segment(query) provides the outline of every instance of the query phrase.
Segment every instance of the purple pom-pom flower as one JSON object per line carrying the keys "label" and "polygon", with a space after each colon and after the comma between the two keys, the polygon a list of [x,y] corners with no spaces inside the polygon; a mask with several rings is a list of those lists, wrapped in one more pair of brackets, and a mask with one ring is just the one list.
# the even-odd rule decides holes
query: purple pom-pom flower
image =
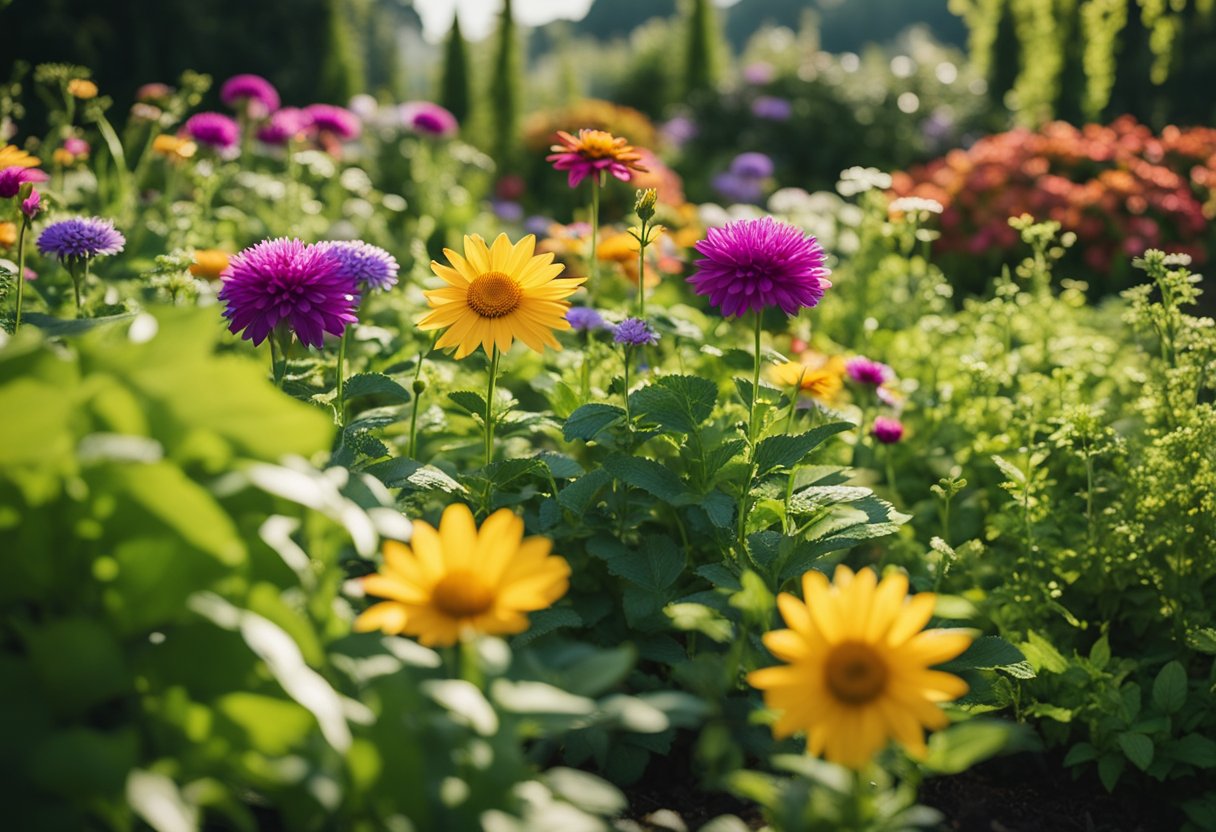
{"label": "purple pom-pom flower", "polygon": [[318,133],[336,138],[341,141],[351,141],[358,138],[362,131],[362,123],[356,114],[345,108],[333,105],[323,104],[314,104],[306,107],[304,111],[310,123],[310,127]]}
{"label": "purple pom-pom flower", "polygon": [[885,444],[896,444],[902,439],[904,432],[903,424],[896,418],[880,416],[875,418],[872,428],[871,433],[878,442]]}
{"label": "purple pom-pom flower", "polygon": [[607,329],[608,325],[597,310],[587,307],[572,306],[566,313],[566,319],[575,332],[586,332]]}
{"label": "purple pom-pom flower", "polygon": [[877,388],[893,379],[895,375],[893,369],[887,365],[861,356],[857,356],[848,360],[845,366],[846,373],[851,380],[860,384],[872,386]]}
{"label": "purple pom-pom flower", "polygon": [[280,238],[261,242],[235,255],[222,277],[223,285],[218,296],[226,305],[223,315],[229,319],[229,330],[258,345],[280,326],[293,331],[302,344],[321,348],[325,334],[342,335],[346,327],[357,320],[355,313],[359,298],[349,277],[343,274],[340,261],[321,247],[306,244],[297,239]]}
{"label": "purple pom-pom flower", "polygon": [[286,145],[291,141],[306,134],[311,124],[311,120],[305,111],[295,107],[287,107],[275,111],[266,122],[259,127],[256,135],[259,141],[268,145]]}
{"label": "purple pom-pom flower", "polygon": [[379,247],[360,241],[324,241],[316,246],[337,260],[342,274],[347,277],[358,290],[388,291],[398,282],[399,263],[390,253]]}
{"label": "purple pom-pom flower", "polygon": [[69,218],[52,223],[43,230],[37,241],[37,248],[45,256],[55,256],[61,261],[76,261],[114,254],[122,251],[126,241],[122,233],[115,229],[112,221],[95,217],[85,218]]}
{"label": "purple pom-pom flower", "polygon": [[737,316],[749,311],[777,306],[789,316],[819,303],[830,283],[823,249],[813,236],[807,236],[797,228],[768,217],[731,222],[720,228],[710,228],[705,238],[694,246],[702,256],[696,263],[697,272],[688,278],[698,294],[705,295],[724,315]]}
{"label": "purple pom-pom flower", "polygon": [[630,316],[614,327],[613,332],[614,339],[616,343],[632,347],[651,345],[656,344],[660,337],[658,333],[654,331],[646,321]]}
{"label": "purple pom-pom flower", "polygon": [[196,142],[219,151],[228,151],[236,147],[240,138],[240,130],[236,121],[224,114],[212,112],[202,112],[192,116],[185,122],[184,131]]}
{"label": "purple pom-pom flower", "polygon": [[280,97],[274,86],[264,77],[254,74],[238,74],[225,81],[220,90],[220,97],[224,104],[238,110],[243,108],[250,117],[261,120],[280,107]]}

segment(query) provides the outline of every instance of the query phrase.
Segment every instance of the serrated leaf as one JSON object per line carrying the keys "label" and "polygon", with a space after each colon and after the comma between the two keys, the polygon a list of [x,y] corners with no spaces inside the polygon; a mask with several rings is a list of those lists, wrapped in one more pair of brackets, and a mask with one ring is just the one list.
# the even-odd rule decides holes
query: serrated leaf
{"label": "serrated leaf", "polygon": [[797,515],[811,514],[827,506],[858,501],[873,495],[873,491],[868,488],[857,486],[833,485],[815,485],[800,490],[791,495],[789,513]]}
{"label": "serrated leaf", "polygon": [[602,403],[590,403],[581,406],[574,411],[566,421],[563,427],[563,436],[567,442],[577,439],[590,442],[599,433],[615,422],[624,418],[624,410],[619,407]]}
{"label": "serrated leaf", "polygon": [[522,646],[542,636],[559,629],[570,627],[577,627],[583,625],[583,620],[575,610],[569,607],[552,607],[529,614],[529,629],[515,637],[514,642],[517,646]]}
{"label": "serrated leaf", "polygon": [[547,478],[547,466],[540,460],[533,458],[518,458],[498,461],[486,466],[480,471],[480,475],[492,483],[496,489],[503,490],[512,485],[518,488],[517,481],[530,479],[534,477]]}
{"label": "serrated leaf", "polygon": [[624,454],[613,454],[604,461],[604,469],[619,481],[647,492],[653,496],[668,503],[674,503],[688,494],[685,486],[678,476],[668,467],[647,458],[628,456]]}
{"label": "serrated leaf", "polygon": [[561,490],[558,495],[558,503],[565,509],[577,515],[582,515],[589,509],[596,495],[600,490],[611,482],[612,477],[607,471],[597,468],[578,478]]}
{"label": "serrated leaf", "polygon": [[1168,663],[1164,666],[1155,678],[1152,689],[1152,699],[1155,706],[1166,714],[1173,714],[1180,710],[1186,701],[1188,686],[1188,680],[1186,672],[1182,664],[1176,660]]}
{"label": "serrated leaf", "polygon": [[718,528],[733,528],[736,506],[734,502],[729,496],[718,491],[714,491],[696,500],[695,504],[700,506],[706,513],[711,523]]}
{"label": "serrated leaf", "polygon": [[645,551],[632,550],[618,541],[607,538],[592,539],[587,546],[589,552],[605,561],[610,572],[631,582],[646,590],[661,591],[673,585],[683,572],[685,564],[685,555],[672,540],[662,537],[651,537],[646,542]]}
{"label": "serrated leaf", "polygon": [[1154,754],[1154,746],[1152,740],[1147,735],[1131,732],[1123,732],[1118,737],[1118,742],[1120,747],[1129,761],[1143,772],[1151,765]]}
{"label": "serrated leaf", "polygon": [[1022,652],[1033,666],[1038,670],[1046,670],[1053,673],[1063,673],[1069,665],[1064,657],[1051,643],[1034,631],[1028,631],[1028,641],[1020,646]]}
{"label": "serrated leaf", "polygon": [[772,436],[761,441],[757,446],[754,460],[757,467],[757,476],[762,476],[783,468],[792,468],[802,461],[809,453],[833,435],[854,427],[850,422],[834,422],[819,426],[805,433],[793,436],[787,435]]}
{"label": "serrated leaf", "polygon": [[366,468],[365,472],[375,477],[389,487],[398,487],[412,491],[438,490],[453,494],[462,493],[467,489],[436,466],[424,465],[414,460],[402,457],[374,464]]}
{"label": "serrated leaf", "polygon": [[687,434],[695,431],[711,414],[716,401],[717,387],[713,382],[696,376],[674,375],[660,377],[657,381],[630,394],[631,412],[644,423],[655,423],[668,432]]}
{"label": "serrated leaf", "polygon": [[1165,746],[1163,750],[1167,751],[1175,760],[1206,769],[1216,768],[1216,741],[1198,734],[1189,734]]}
{"label": "serrated leaf", "polygon": [[546,465],[551,475],[556,479],[574,479],[583,475],[586,471],[577,461],[566,455],[551,451],[545,451],[533,457]]}
{"label": "serrated leaf", "polygon": [[711,473],[719,470],[736,458],[740,456],[746,447],[746,442],[742,439],[730,439],[716,446],[705,456],[705,469]]}
{"label": "serrated leaf", "polygon": [[458,390],[447,393],[447,398],[467,414],[478,419],[484,419],[486,404],[484,397],[475,391]]}
{"label": "serrated leaf", "polygon": [[409,401],[411,397],[409,391],[400,384],[388,376],[380,373],[361,373],[352,376],[345,382],[343,394],[346,400],[364,396],[376,396],[388,399],[395,404],[403,404]]}
{"label": "serrated leaf", "polygon": [[1024,471],[998,455],[993,455],[992,460],[1011,483],[1020,486],[1026,484],[1026,475]]}
{"label": "serrated leaf", "polygon": [[724,588],[734,591],[741,589],[741,584],[737,574],[724,564],[720,563],[706,564],[698,567],[694,570],[696,574],[704,578],[717,587]]}
{"label": "serrated leaf", "polygon": [[985,636],[977,639],[965,653],[940,667],[944,670],[955,672],[972,669],[996,669],[1004,671],[1015,678],[1024,679],[1034,678],[1035,674],[1034,669],[1020,650],[1008,641],[996,636]]}

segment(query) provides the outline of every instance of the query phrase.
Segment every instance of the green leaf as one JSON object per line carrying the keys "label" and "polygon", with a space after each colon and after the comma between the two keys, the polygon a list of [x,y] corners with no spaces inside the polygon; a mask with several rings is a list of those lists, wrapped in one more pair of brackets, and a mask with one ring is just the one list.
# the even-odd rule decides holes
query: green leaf
{"label": "green leaf", "polygon": [[1210,655],[1216,655],[1216,629],[1210,628],[1201,628],[1186,634],[1186,642],[1188,646],[1197,651]]}
{"label": "green leaf", "polygon": [[1131,732],[1125,732],[1118,735],[1118,742],[1120,747],[1129,761],[1142,771],[1147,769],[1151,765],[1154,754],[1154,746],[1152,740],[1147,735]]}
{"label": "green leaf", "polygon": [[135,313],[129,313],[93,318],[62,319],[37,313],[23,313],[22,318],[23,322],[37,327],[49,336],[58,337],[77,335],[117,323],[128,322],[136,317]]}
{"label": "green leaf", "polygon": [[619,814],[627,808],[628,802],[623,793],[609,782],[584,771],[562,767],[555,767],[547,770],[541,775],[541,779],[553,793],[572,805],[599,816],[611,817]]}
{"label": "green leaf", "polygon": [[925,767],[933,772],[943,774],[956,774],[1000,753],[1011,745],[1019,732],[1019,726],[1013,723],[992,720],[972,719],[951,726],[945,730],[934,733],[928,740],[928,754],[924,762]]}
{"label": "green leaf", "polygon": [[684,602],[667,605],[663,611],[671,619],[672,625],[678,630],[702,633],[715,642],[726,643],[733,637],[734,625],[715,610],[702,604]]}
{"label": "green leaf", "polygon": [[596,468],[575,480],[560,491],[558,495],[558,503],[565,509],[577,515],[582,515],[589,510],[596,495],[599,491],[611,482],[612,476],[606,471],[600,468]]}
{"label": "green leaf", "polygon": [[70,728],[47,736],[28,752],[28,774],[31,781],[49,794],[69,799],[74,802],[100,798],[119,799],[128,773],[136,765],[140,739],[133,730],[105,732],[83,728]]}
{"label": "green leaf", "polygon": [[1072,767],[1096,760],[1098,757],[1098,751],[1093,745],[1087,742],[1080,742],[1070,748],[1064,759],[1063,763],[1065,767]]}
{"label": "green leaf", "polygon": [[255,751],[271,756],[282,756],[303,745],[316,724],[311,714],[294,701],[240,691],[221,696],[214,704],[215,713],[227,720],[238,729],[241,741],[250,743]]}
{"label": "green leaf", "polygon": [[742,439],[730,439],[714,447],[705,457],[705,470],[712,473],[720,470],[730,462],[741,455],[746,447],[746,442]]}
{"label": "green leaf", "polygon": [[1113,792],[1125,767],[1125,758],[1116,754],[1109,754],[1104,756],[1099,760],[1098,767],[1099,778],[1108,792]]}
{"label": "green leaf", "polygon": [[533,458],[515,458],[494,462],[484,467],[480,473],[499,490],[505,490],[510,486],[518,489],[523,484],[516,481],[536,478],[547,479],[548,470],[546,465],[540,460]]}
{"label": "green leaf", "polygon": [[1026,484],[1026,475],[1024,471],[997,454],[992,457],[993,461],[1004,475],[1008,478],[1009,482],[1015,485],[1020,486]]}
{"label": "green leaf", "polygon": [[738,575],[723,563],[707,564],[698,567],[694,570],[696,574],[706,579],[715,586],[737,591],[742,588]]}
{"label": "green leaf", "polygon": [[839,421],[819,426],[805,433],[793,436],[787,435],[771,436],[761,441],[757,447],[755,457],[758,477],[783,468],[792,468],[802,461],[808,454],[832,436],[855,427],[850,422]]}
{"label": "green leaf", "polygon": [[1062,673],[1067,669],[1068,663],[1064,656],[1042,636],[1033,630],[1028,632],[1028,641],[1021,645],[1021,650],[1032,666],[1037,670],[1044,670],[1054,673]]}
{"label": "green leaf", "polygon": [[1024,655],[1012,644],[997,636],[984,636],[975,640],[964,654],[942,665],[942,669],[953,672],[975,669],[999,669],[1016,678],[1023,679],[1035,678],[1035,671]]}
{"label": "green leaf", "polygon": [[458,390],[447,393],[447,398],[467,414],[478,419],[483,419],[486,411],[486,403],[484,397],[475,391]]}
{"label": "green leaf", "polygon": [[463,486],[440,469],[430,465],[424,465],[410,458],[400,457],[368,466],[364,471],[390,487],[398,487],[411,491],[438,490],[454,494],[466,491]]}
{"label": "green leaf", "polygon": [[95,620],[81,616],[52,619],[30,630],[26,645],[32,666],[39,681],[42,695],[61,713],[76,715],[128,691],[133,685],[120,645],[112,634]]}
{"label": "green leaf", "polygon": [[673,585],[682,574],[685,566],[685,555],[673,541],[664,537],[655,536],[647,539],[644,551],[631,550],[618,541],[608,538],[594,538],[588,542],[587,549],[591,554],[604,560],[610,572],[631,582],[644,589],[657,592],[664,590]]}
{"label": "green leaf", "polygon": [[697,500],[694,504],[704,510],[710,521],[716,528],[733,528],[736,508],[735,502],[727,495],[719,491],[712,491]]}
{"label": "green leaf", "polygon": [[574,411],[566,421],[563,427],[563,435],[566,441],[572,441],[578,439],[585,441],[591,441],[599,433],[615,422],[623,418],[625,414],[623,409],[619,407],[602,403],[590,403],[581,406]]}
{"label": "green leaf", "polygon": [[604,462],[604,468],[618,480],[632,487],[643,490],[668,503],[674,503],[687,494],[685,486],[678,476],[667,466],[646,458],[629,456],[620,453],[609,456]]}
{"label": "green leaf", "polygon": [[1155,678],[1152,689],[1152,701],[1157,708],[1167,714],[1174,714],[1182,708],[1186,701],[1188,688],[1188,680],[1186,672],[1182,664],[1176,660],[1168,663],[1164,666]]}
{"label": "green leaf", "polygon": [[386,400],[390,403],[403,404],[409,401],[411,397],[409,391],[400,384],[388,376],[380,373],[361,373],[352,376],[344,382],[344,397],[348,400],[365,396],[375,396]]}
{"label": "green leaf", "polygon": [[674,375],[660,377],[657,381],[630,394],[631,411],[644,423],[655,423],[668,432],[686,434],[695,432],[698,428],[711,414],[716,401],[717,387],[712,381],[696,376]]}
{"label": "green leaf", "polygon": [[539,454],[534,458],[544,463],[548,468],[551,475],[556,479],[567,479],[572,480],[583,475],[586,471],[578,462],[569,456],[552,451],[546,451]]}
{"label": "green leaf", "polygon": [[1216,768],[1216,742],[1209,738],[1198,734],[1189,734],[1166,745],[1163,750],[1176,760],[1205,769]]}
{"label": "green leaf", "polygon": [[529,615],[529,629],[515,637],[513,641],[517,646],[522,646],[544,635],[562,628],[581,626],[584,622],[581,616],[573,609],[569,607],[552,607],[534,612]]}

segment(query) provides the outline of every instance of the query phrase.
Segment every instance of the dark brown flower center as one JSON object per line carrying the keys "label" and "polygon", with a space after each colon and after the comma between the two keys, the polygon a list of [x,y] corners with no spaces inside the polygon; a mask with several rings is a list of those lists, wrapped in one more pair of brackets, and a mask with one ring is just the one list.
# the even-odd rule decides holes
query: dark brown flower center
{"label": "dark brown flower center", "polygon": [[478,576],[469,570],[457,569],[449,572],[438,582],[432,591],[432,603],[439,611],[452,618],[471,618],[486,612],[494,605],[494,593]]}
{"label": "dark brown flower center", "polygon": [[887,664],[879,653],[870,645],[857,642],[844,642],[832,648],[826,660],[826,682],[831,693],[841,702],[852,705],[860,705],[868,703],[879,697],[885,690],[889,675]]}
{"label": "dark brown flower center", "polygon": [[467,294],[467,305],[481,317],[490,318],[503,317],[518,308],[523,295],[522,289],[516,281],[501,272],[489,272],[479,276],[470,283]]}

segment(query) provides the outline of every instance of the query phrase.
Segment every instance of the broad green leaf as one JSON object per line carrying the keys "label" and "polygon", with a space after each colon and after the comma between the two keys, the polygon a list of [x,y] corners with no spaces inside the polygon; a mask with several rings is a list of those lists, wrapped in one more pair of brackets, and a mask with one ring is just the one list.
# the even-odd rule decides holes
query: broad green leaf
{"label": "broad green leaf", "polygon": [[478,419],[483,419],[486,411],[486,403],[484,397],[480,394],[472,391],[462,390],[448,392],[447,398],[459,407],[465,413]]}
{"label": "broad green leaf", "polygon": [[1173,714],[1179,711],[1186,702],[1188,687],[1188,680],[1186,672],[1182,664],[1176,660],[1168,663],[1164,666],[1155,678],[1152,689],[1152,701],[1157,708],[1167,714]]}
{"label": "broad green leaf", "polygon": [[684,602],[667,605],[663,611],[671,619],[672,625],[678,630],[702,633],[716,642],[724,643],[730,640],[734,632],[734,625],[715,610],[701,604]]}
{"label": "broad green leaf", "polygon": [[577,515],[582,515],[590,508],[597,493],[612,481],[612,476],[603,469],[597,468],[579,477],[560,491],[558,497],[559,504],[565,509]]}
{"label": "broad green leaf", "polygon": [[544,463],[548,468],[551,475],[556,479],[567,479],[572,480],[583,475],[586,471],[577,461],[566,455],[552,451],[546,451],[539,454],[534,458]]}
{"label": "broad green leaf", "polygon": [[546,770],[540,777],[554,794],[571,804],[599,816],[611,817],[619,814],[627,808],[628,802],[623,793],[609,782],[584,771],[563,767],[556,767]]}
{"label": "broad green leaf", "polygon": [[632,393],[630,397],[631,412],[644,423],[652,422],[669,432],[686,434],[694,432],[711,414],[716,401],[717,387],[712,381],[695,376],[672,375],[660,377],[657,381]]}
{"label": "broad green leaf", "polygon": [[250,743],[252,747],[260,753],[272,756],[280,756],[301,748],[316,725],[310,713],[298,704],[290,700],[241,691],[236,691],[221,697],[214,703],[214,711],[240,730],[239,738]]}
{"label": "broad green leaf", "polygon": [[687,494],[687,489],[678,476],[667,466],[647,458],[630,456],[623,454],[613,454],[604,461],[604,468],[618,480],[632,487],[643,490],[665,502],[674,503]]}
{"label": "broad green leaf", "polygon": [[605,561],[610,572],[631,582],[643,589],[656,592],[664,590],[673,585],[683,572],[685,565],[685,556],[676,544],[669,539],[655,536],[648,539],[642,551],[631,549],[620,542],[609,538],[592,538],[587,547],[589,552]]}
{"label": "broad green leaf", "polygon": [[1131,732],[1123,732],[1118,737],[1118,743],[1129,761],[1142,771],[1147,769],[1151,765],[1154,754],[1154,746],[1152,740],[1147,735]]}
{"label": "broad green leaf", "polygon": [[602,403],[590,403],[581,406],[574,411],[566,421],[563,427],[563,435],[566,441],[572,441],[576,439],[591,441],[600,432],[615,422],[623,418],[625,414],[622,408]]}
{"label": "broad green leaf", "polygon": [[964,654],[942,665],[942,669],[953,672],[975,669],[999,669],[1016,678],[1023,679],[1033,678],[1036,672],[1021,651],[1007,641],[997,636],[984,636],[975,640]]}
{"label": "broad green leaf", "polygon": [[1098,767],[1099,778],[1108,792],[1113,792],[1124,770],[1126,761],[1123,756],[1114,753],[1105,755],[1099,760]]}
{"label": "broad green leaf", "polygon": [[498,461],[484,467],[480,474],[492,483],[497,490],[505,490],[509,487],[516,489],[522,486],[527,480],[535,478],[547,479],[548,470],[546,465],[540,460],[533,458],[517,458]]}
{"label": "broad green leaf", "polygon": [[386,400],[391,403],[403,404],[409,401],[411,396],[408,390],[396,381],[386,375],[379,373],[360,373],[350,377],[344,384],[344,396],[347,400],[367,396],[374,396]]}
{"label": "broad green leaf", "polygon": [[926,768],[936,773],[947,774],[957,774],[1000,753],[1012,744],[1019,731],[1019,726],[1013,723],[980,719],[971,719],[951,726],[943,731],[936,732],[929,738],[928,745],[929,752],[924,762]]}
{"label": "broad green leaf", "polygon": [[1216,629],[1208,627],[1195,630],[1187,633],[1186,640],[1188,646],[1197,651],[1210,655],[1216,655]]}
{"label": "broad green leaf", "polygon": [[546,609],[534,612],[529,615],[529,629],[514,638],[513,643],[518,646],[523,646],[539,637],[559,629],[580,626],[584,623],[582,617],[573,609],[569,607],[551,607]]}
{"label": "broad green leaf", "polygon": [[763,476],[776,470],[795,467],[812,451],[833,435],[854,427],[851,423],[840,421],[819,426],[805,433],[797,435],[779,435],[766,438],[758,444],[755,455],[755,462],[757,469],[757,476]]}
{"label": "broad green leaf", "polygon": [[1179,739],[1171,742],[1164,746],[1162,750],[1166,752],[1176,760],[1204,769],[1211,769],[1216,768],[1216,741],[1199,734],[1189,734]]}
{"label": "broad green leaf", "polygon": [[1064,759],[1063,764],[1066,767],[1071,767],[1083,764],[1097,759],[1099,753],[1093,745],[1087,742],[1080,742],[1070,748]]}
{"label": "broad green leaf", "polygon": [[400,457],[371,465],[365,469],[366,473],[375,477],[389,487],[398,487],[412,491],[440,490],[452,494],[465,492],[464,486],[435,466],[422,464],[411,459]]}
{"label": "broad green leaf", "polygon": [[79,727],[66,729],[49,735],[26,753],[29,779],[48,794],[75,802],[91,799],[119,799],[129,771],[136,765],[140,739],[133,728],[111,732]]}
{"label": "broad green leaf", "polygon": [[81,616],[55,618],[29,630],[25,646],[41,688],[40,692],[60,713],[76,715],[130,690],[134,684],[119,643],[109,631],[97,621]]}
{"label": "broad green leaf", "polygon": [[1064,656],[1048,641],[1036,632],[1032,630],[1027,633],[1028,641],[1020,646],[1021,651],[1036,670],[1046,670],[1053,673],[1062,673],[1067,669],[1068,663]]}

